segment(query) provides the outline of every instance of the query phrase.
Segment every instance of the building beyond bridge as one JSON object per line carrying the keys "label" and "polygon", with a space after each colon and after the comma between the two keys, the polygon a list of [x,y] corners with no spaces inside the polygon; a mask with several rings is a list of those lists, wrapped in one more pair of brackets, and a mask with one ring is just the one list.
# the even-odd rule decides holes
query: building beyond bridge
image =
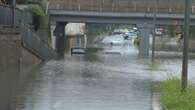
{"label": "building beyond bridge", "polygon": [[[157,12],[164,13],[180,13],[184,12],[184,4],[185,0],[49,0],[50,3],[49,8],[52,9],[64,10],[79,11],[87,11],[106,12],[153,12],[155,9]],[[192,5],[191,10],[192,8],[192,13],[195,13],[195,0],[192,0]]]}

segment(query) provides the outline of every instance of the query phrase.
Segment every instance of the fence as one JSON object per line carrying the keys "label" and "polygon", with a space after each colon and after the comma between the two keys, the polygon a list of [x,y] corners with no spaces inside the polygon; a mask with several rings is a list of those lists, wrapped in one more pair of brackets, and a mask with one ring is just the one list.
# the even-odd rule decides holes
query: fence
{"label": "fence", "polygon": [[[21,31],[21,36],[22,42],[24,47],[28,49],[34,54],[41,58],[41,59],[46,60],[53,58],[55,56],[55,52],[51,47],[48,42],[49,41],[44,39],[45,36],[40,36],[37,34],[36,33],[38,32],[34,32],[30,27],[32,23],[32,14],[30,12],[22,11],[18,9],[15,9],[15,25],[20,27]],[[10,6],[4,5],[0,5],[0,25],[11,25],[12,23],[12,8]]]}
{"label": "fence", "polygon": [[23,25],[21,25],[21,30],[22,30],[21,34],[23,45],[25,48],[30,49],[31,53],[32,52],[41,58],[45,60],[47,60],[55,57],[56,53],[55,52],[51,47],[48,42],[44,41],[45,40],[39,39],[41,38],[27,26]]}
{"label": "fence", "polygon": [[[0,4],[0,25],[11,25],[12,23],[12,8],[10,6],[6,5],[4,5]],[[19,25],[21,22],[25,24],[32,24],[32,14],[29,12],[23,11],[16,8],[15,9],[15,18],[14,20],[16,25]]]}
{"label": "fence", "polygon": [[[106,12],[153,12],[154,10],[158,12],[165,13],[183,13],[184,11],[184,0],[49,0],[50,2],[49,9],[67,10],[76,11],[87,11]],[[192,11],[194,14],[195,8],[195,1],[193,0],[192,3]]]}

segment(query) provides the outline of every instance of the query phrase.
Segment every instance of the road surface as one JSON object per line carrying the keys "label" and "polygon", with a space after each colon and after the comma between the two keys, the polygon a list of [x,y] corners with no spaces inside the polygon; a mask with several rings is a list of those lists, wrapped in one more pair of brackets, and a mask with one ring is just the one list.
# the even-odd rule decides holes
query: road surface
{"label": "road surface", "polygon": [[[143,59],[139,59],[137,56],[137,50],[131,45],[123,45],[119,46],[106,47],[104,51],[97,53],[93,55],[82,55],[66,56],[66,58],[62,60],[52,60],[43,65],[39,68],[34,71],[30,81],[26,85],[21,91],[20,95],[16,97],[14,106],[15,110],[152,110],[152,102],[151,95],[152,97],[151,84],[152,84],[150,72],[146,72],[146,66]],[[109,54],[110,51],[115,51],[121,54]]]}

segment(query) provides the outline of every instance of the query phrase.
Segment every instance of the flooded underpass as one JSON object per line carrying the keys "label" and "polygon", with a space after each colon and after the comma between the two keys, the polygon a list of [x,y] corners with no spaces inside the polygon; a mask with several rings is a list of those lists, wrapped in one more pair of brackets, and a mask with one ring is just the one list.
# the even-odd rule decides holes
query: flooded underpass
{"label": "flooded underpass", "polygon": [[[166,79],[173,76],[181,77],[182,62],[180,53],[163,52],[156,52],[156,66],[152,68],[150,58],[144,59],[138,57],[138,49],[129,43],[128,45],[105,46],[97,47],[100,45],[96,45],[95,48],[89,48],[88,50],[92,51],[85,54],[77,55],[78,54],[72,55],[66,54],[64,59],[58,60],[51,60],[35,67],[28,73],[29,79],[17,81],[16,79],[20,79],[20,73],[16,73],[17,68],[10,69],[10,74],[6,73],[2,74],[1,93],[1,97],[5,99],[1,104],[9,103],[9,109],[12,110],[79,110],[152,110],[153,102],[152,103],[154,91],[152,87],[155,83]],[[195,77],[193,73],[195,65],[194,59],[189,59],[189,80],[195,82]],[[14,99],[8,94],[15,95]],[[4,84],[10,85],[5,87]]]}
{"label": "flooded underpass", "polygon": [[[16,97],[14,106],[15,110],[151,110],[152,108],[151,95],[152,97],[151,86],[151,73],[146,71],[146,66],[143,59],[139,59],[137,55],[138,53],[136,49],[130,45],[125,46],[120,46],[119,50],[114,47],[110,47],[106,49],[95,54],[85,55],[75,55],[71,56],[67,55],[65,59],[59,60],[52,60],[43,65],[34,71],[32,76],[26,84],[21,91],[20,95]],[[121,53],[119,54],[106,54],[106,51],[112,51],[110,50]],[[91,61],[89,57],[93,57]]]}

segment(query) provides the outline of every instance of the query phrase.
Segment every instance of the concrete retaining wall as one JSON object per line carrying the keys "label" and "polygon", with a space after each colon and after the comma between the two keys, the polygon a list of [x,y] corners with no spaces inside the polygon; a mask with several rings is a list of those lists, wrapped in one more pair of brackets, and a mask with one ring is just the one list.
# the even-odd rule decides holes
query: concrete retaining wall
{"label": "concrete retaining wall", "polygon": [[13,29],[13,28],[5,26],[0,26],[0,90],[1,88],[0,95],[0,110],[11,110],[13,98],[17,93],[17,89],[18,89],[22,82],[24,82],[27,76],[26,71],[32,67],[33,66],[40,63],[42,61],[37,57],[35,56],[30,52],[22,47],[20,32],[20,29],[18,28]]}

